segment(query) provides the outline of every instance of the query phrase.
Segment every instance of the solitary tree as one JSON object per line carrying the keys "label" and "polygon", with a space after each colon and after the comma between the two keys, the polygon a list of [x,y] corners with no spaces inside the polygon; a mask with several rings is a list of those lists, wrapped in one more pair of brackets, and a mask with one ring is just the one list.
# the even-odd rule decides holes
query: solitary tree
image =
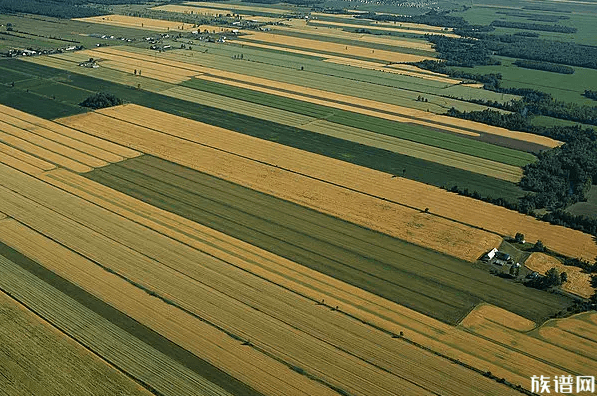
{"label": "solitary tree", "polygon": [[524,234],[520,233],[516,233],[515,238],[515,242],[519,243],[523,243],[525,239]]}

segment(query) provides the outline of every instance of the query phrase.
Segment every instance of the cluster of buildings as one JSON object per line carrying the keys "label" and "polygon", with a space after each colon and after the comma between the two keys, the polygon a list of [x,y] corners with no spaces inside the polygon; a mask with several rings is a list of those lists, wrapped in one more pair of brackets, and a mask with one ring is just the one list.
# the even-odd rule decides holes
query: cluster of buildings
{"label": "cluster of buildings", "polygon": [[39,49],[35,50],[31,48],[25,49],[11,49],[7,51],[6,56],[8,57],[29,56],[46,55],[62,53],[70,51],[82,50],[84,46],[78,45],[76,46],[71,46],[63,48],[49,49]]}

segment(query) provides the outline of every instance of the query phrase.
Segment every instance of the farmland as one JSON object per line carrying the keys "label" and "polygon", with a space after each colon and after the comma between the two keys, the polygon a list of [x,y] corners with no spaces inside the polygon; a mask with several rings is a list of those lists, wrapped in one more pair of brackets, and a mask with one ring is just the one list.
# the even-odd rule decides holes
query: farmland
{"label": "farmland", "polygon": [[[522,106],[534,92],[500,90],[496,76],[476,76],[481,71],[517,70],[505,56],[491,66],[473,66],[454,60],[436,40],[452,40],[462,34],[474,36],[458,56],[487,64],[494,52],[523,36],[500,37],[500,44],[481,54],[475,34],[492,34],[492,27],[467,25],[459,14],[481,24],[526,17],[527,0],[508,0],[509,8],[439,2],[431,4],[322,2],[313,5],[236,2],[123,3],[56,0],[52,9],[38,0],[22,3],[9,1],[0,4],[0,53],[0,82],[0,388],[10,396],[55,394],[197,396],[509,396],[535,394],[531,376],[591,375],[597,368],[595,284],[588,269],[563,265],[573,258],[594,263],[597,247],[591,222],[582,223],[592,234],[538,220],[545,213],[561,225],[562,211],[590,213],[593,198],[570,207],[532,205],[555,199],[530,184],[561,186],[569,166],[559,158],[573,148],[572,123],[552,113],[533,119]],[[551,87],[555,99],[572,97],[592,74],[576,66],[576,73],[556,79],[526,68],[524,79],[505,73],[502,87]],[[586,17],[539,10],[539,18],[577,25],[588,43]],[[545,289],[543,274],[553,267],[568,274],[566,283]],[[581,151],[576,174],[592,176],[594,161]],[[442,60],[467,66],[461,74],[417,60]],[[485,255],[495,247],[512,256],[506,265]],[[589,189],[588,181],[569,187],[569,202]],[[537,27],[514,19],[522,29],[496,27],[497,35]],[[574,34],[542,31],[543,38]],[[459,112],[478,112],[462,120]],[[538,129],[558,124],[559,130]],[[365,15],[369,11],[395,14]]]}
{"label": "farmland", "polygon": [[150,395],[150,393],[67,337],[34,314],[21,304],[2,292],[0,296],[0,340],[2,347],[0,366],[3,375],[0,381],[4,393],[8,395],[35,394],[50,392],[59,394],[72,393],[85,393],[91,395],[111,395],[122,392],[131,395]]}
{"label": "farmland", "polygon": [[[375,152],[375,158],[363,152],[358,144],[348,141],[310,132],[304,129],[290,128],[280,125],[301,126],[314,120],[313,115],[321,114],[327,108],[311,109],[305,115],[273,108],[224,96],[213,95],[208,92],[179,87],[169,89],[165,83],[126,73],[121,73],[104,68],[93,69],[93,75],[118,81],[128,81],[135,86],[134,81],[140,81],[143,86],[158,91],[160,95],[145,91],[132,90],[124,86],[118,85],[76,74],[63,75],[59,70],[36,65],[32,63],[26,63],[20,68],[36,76],[47,76],[52,79],[59,78],[68,78],[69,84],[90,89],[109,90],[130,101],[211,123],[262,138],[278,141],[285,144],[386,171],[396,174],[406,168],[409,173],[405,176],[443,187],[457,184],[490,195],[498,195],[511,198],[519,197],[522,193],[514,184],[435,163],[370,147],[368,152]],[[348,113],[349,118],[343,117],[336,120],[346,125],[354,125],[359,128],[364,127],[385,134],[395,134],[399,131],[395,122],[379,120],[373,125],[366,116]],[[82,71],[78,64],[55,60],[52,64],[68,71]],[[402,130],[412,137],[417,128],[406,125]],[[262,117],[274,120],[275,124],[256,120],[255,117]],[[36,112],[40,106],[22,108],[27,111]],[[359,123],[354,123],[354,116],[360,117]],[[202,112],[197,112],[197,103],[201,105]],[[37,58],[46,62],[54,58]],[[163,96],[166,90],[168,94],[177,98]],[[438,132],[420,130],[426,134]],[[213,107],[218,107],[226,111],[219,111]],[[263,125],[272,125],[266,129]],[[433,140],[427,139],[432,144]]]}
{"label": "farmland", "polygon": [[[513,235],[522,228],[529,241],[541,240],[550,248],[562,254],[590,259],[597,255],[597,247],[589,235],[540,222],[530,217],[450,193],[401,178],[394,178],[390,175],[272,143],[258,140],[247,136],[174,117],[167,121],[167,115],[146,110],[155,116],[140,116],[134,105],[103,111],[108,117],[96,113],[60,120],[63,124],[144,152],[155,155],[270,194],[316,208],[323,208],[336,216],[343,216],[324,195],[309,194],[305,192],[291,194],[282,187],[290,177],[307,177],[316,181],[323,181],[331,186],[339,186],[416,211],[422,211],[427,207],[441,219],[450,219],[504,236]],[[470,260],[476,259],[490,245],[483,243],[465,253],[457,244],[445,245],[439,242],[441,233],[434,248]],[[405,239],[404,229],[380,224],[375,229]],[[187,146],[205,153],[201,156],[190,156],[174,148]],[[356,211],[354,218],[350,216],[345,219],[352,221],[362,216],[361,224],[370,227],[371,214],[359,216]],[[411,242],[420,243],[424,239],[431,243],[428,238],[419,237],[409,231]],[[203,130],[201,137],[185,131],[193,129],[190,124]],[[275,185],[262,178],[263,173],[275,176]],[[157,139],[156,144],[140,137],[151,135]],[[507,222],[495,221],[492,216],[512,219]],[[188,128],[172,127],[178,123],[190,123]],[[170,143],[172,151],[166,152],[166,142]],[[254,169],[255,175],[250,177],[250,169]],[[133,122],[127,126],[127,119]],[[141,125],[151,126],[151,130]],[[478,241],[486,240],[485,236]]]}
{"label": "farmland", "polygon": [[165,32],[170,30],[175,31],[179,30],[182,31],[194,29],[194,24],[184,23],[180,23],[169,21],[159,20],[148,18],[143,18],[119,15],[116,14],[112,15],[76,19],[81,22],[88,22],[128,28],[136,28],[146,30],[152,30]]}
{"label": "farmland", "polygon": [[542,274],[546,273],[550,268],[555,268],[561,273],[565,272],[567,275],[567,281],[562,285],[562,289],[583,297],[588,298],[592,295],[594,291],[591,285],[591,274],[583,272],[581,268],[567,265],[564,265],[561,261],[556,258],[543,253],[535,252],[525,261],[525,266],[532,270]]}

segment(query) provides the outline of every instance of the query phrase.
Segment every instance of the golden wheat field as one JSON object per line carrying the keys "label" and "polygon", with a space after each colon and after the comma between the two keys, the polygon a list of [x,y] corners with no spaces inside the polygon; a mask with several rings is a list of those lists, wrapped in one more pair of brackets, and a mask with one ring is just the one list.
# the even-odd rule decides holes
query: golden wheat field
{"label": "golden wheat field", "polygon": [[39,134],[85,153],[92,155],[107,162],[119,162],[126,158],[133,158],[139,156],[141,153],[119,145],[103,140],[64,126],[58,123],[41,118],[7,106],[0,105],[0,113],[4,119],[19,127]]}
{"label": "golden wheat field", "polygon": [[559,366],[565,367],[572,372],[594,372],[597,368],[597,361],[594,356],[588,358],[577,354],[563,348],[557,346],[528,334],[524,334],[516,330],[510,329],[496,322],[490,319],[478,320],[468,326],[463,323],[467,329],[481,336],[492,340],[502,345],[506,345],[510,349],[517,351],[542,361],[548,362],[555,367]]}
{"label": "golden wheat field", "polygon": [[[15,222],[6,223],[1,233],[3,240],[16,247],[76,284],[110,302],[117,300],[119,309],[134,317],[135,310],[122,308],[132,300],[119,295],[114,290],[124,290],[123,280],[113,276],[101,276],[103,270],[95,264],[67,251],[66,247],[92,259],[127,279],[165,296],[173,303],[191,311],[217,326],[249,340],[260,349],[277,356],[283,348],[284,354],[279,357],[336,386],[359,395],[377,393],[401,395],[422,390],[396,375],[409,371],[411,376],[440,385],[449,394],[458,395],[458,389],[470,375],[460,366],[447,367],[454,373],[441,375],[437,370],[444,370],[433,354],[396,344],[390,336],[374,333],[362,324],[347,317],[333,318],[334,313],[242,271],[235,271],[225,263],[149,230],[135,223],[61,191],[7,170],[6,176],[13,176],[9,185],[19,193],[2,191],[3,200],[2,207],[21,221],[60,242],[61,246]],[[502,394],[503,390],[490,380],[479,383],[476,378],[467,385],[475,390],[471,394]],[[405,369],[409,360],[429,362],[423,367]],[[197,324],[193,325],[197,333],[208,339],[210,332]],[[58,250],[55,260],[47,260],[44,253]],[[177,313],[170,309],[170,320],[175,328]],[[32,205],[28,199],[43,200],[44,206]],[[103,290],[103,278],[116,281]],[[319,341],[322,336],[339,349],[333,348]],[[209,360],[220,366],[226,364],[209,355]],[[191,347],[188,339],[183,345],[194,352],[198,346]],[[265,378],[263,386],[272,386],[273,379]],[[192,344],[201,346],[201,341],[195,336]],[[281,392],[275,394],[296,394],[292,390]],[[20,204],[27,208],[26,212],[18,211]],[[145,294],[145,300],[158,301]],[[352,350],[351,355],[345,354],[341,350]],[[271,367],[271,375],[279,371]],[[145,255],[136,253],[141,248]],[[451,382],[442,379],[447,375]],[[258,308],[259,315],[251,307]],[[202,357],[210,352],[202,351]],[[363,362],[375,362],[375,366]]]}
{"label": "golden wheat field", "polygon": [[112,14],[102,16],[79,18],[73,19],[79,21],[125,27],[159,31],[185,31],[198,29],[194,24],[193,24],[155,19]]}
{"label": "golden wheat field", "polygon": [[77,394],[113,396],[117,394],[138,395],[151,395],[148,391],[59,331],[4,293],[0,291],[0,344],[2,348],[0,352],[0,385],[4,394],[11,396],[27,394],[37,395],[46,394]]}
{"label": "golden wheat field", "polygon": [[[35,232],[12,221],[2,233],[2,239],[9,242],[19,250],[40,261],[48,268],[64,276],[74,283],[142,323],[220,368],[245,381],[266,394],[287,394],[292,395],[331,394],[326,388],[290,370],[278,362],[261,354],[250,348],[243,348],[239,342],[224,336],[217,329],[178,309],[150,296],[142,290],[114,275],[107,272],[92,262]],[[71,228],[70,234],[77,231]],[[49,256],[48,251],[55,253]],[[132,260],[134,255],[129,255]]]}
{"label": "golden wheat field", "polygon": [[485,321],[490,321],[513,330],[524,332],[532,330],[536,327],[536,323],[530,320],[498,307],[488,304],[480,304],[462,320],[461,325],[466,328],[474,329],[474,326]]}
{"label": "golden wheat field", "polygon": [[[171,255],[178,251],[176,265],[179,272],[202,280],[203,284],[212,286],[229,296],[237,294],[242,295],[242,301],[249,302],[270,316],[283,318],[305,334],[325,335],[330,342],[342,348],[348,348],[354,353],[394,373],[420,379],[441,387],[443,393],[459,395],[464,385],[468,389],[467,394],[496,395],[511,393],[488,379],[470,378],[470,374],[457,365],[443,365],[434,355],[423,352],[409,345],[398,344],[386,335],[376,334],[359,323],[307,302],[301,298],[239,272],[218,269],[219,261],[206,258],[202,260],[190,259],[198,254],[186,249],[175,248],[176,244],[159,235],[141,231],[139,226],[128,222],[125,218],[107,213],[96,217],[102,211],[83,202],[66,197],[64,193],[45,188],[35,192],[35,186],[21,185],[21,192],[31,197],[47,197],[45,203],[52,211],[31,207],[28,212],[18,214],[19,219],[61,242],[62,246],[15,222],[8,222],[0,232],[0,238],[75,283],[175,341],[206,358],[215,365],[231,370],[230,365],[221,353],[216,357],[209,355],[209,349],[195,349],[194,345],[203,345],[196,335],[191,336],[178,327],[178,317],[185,317],[181,311],[170,308],[167,314],[169,322],[160,324],[163,303],[150,297],[114,275],[108,274],[91,262],[67,250],[65,246],[80,252],[125,277],[141,283],[153,290],[166,293],[174,302],[183,297],[187,309],[200,309],[192,301],[199,291],[185,286],[189,281],[178,275],[174,284],[166,281],[173,275],[159,263],[175,263],[155,256],[156,262],[144,270],[146,259],[128,252],[128,259],[124,259],[125,247],[110,242],[111,247],[107,250],[101,246],[108,241],[102,234],[108,234],[119,239],[121,243],[131,247],[151,241],[151,248],[145,248],[145,255]],[[446,325],[403,308],[388,310],[388,315],[408,324],[409,328],[423,326],[423,332],[433,336],[433,328],[450,329]],[[251,335],[251,342],[259,345],[260,337],[254,332],[272,325],[271,321],[264,321],[257,327],[239,327],[247,318],[235,308],[236,315],[232,316],[237,332],[242,328]],[[218,297],[216,306],[219,314],[203,316],[224,325],[228,306],[225,299]],[[101,206],[105,196],[110,197],[109,189],[101,186],[101,191],[93,191],[94,183],[85,181],[94,196],[93,201]],[[421,395],[421,390],[413,390],[406,384],[398,384],[387,377],[393,393],[413,392]],[[266,386],[281,386],[272,379],[259,377],[262,382],[259,389],[271,394],[281,394]],[[353,294],[349,286],[336,281],[337,286],[351,300],[368,293],[361,291]],[[64,171],[58,171],[58,178],[70,181],[71,186],[82,178]],[[13,213],[16,196],[7,193],[2,204]],[[62,215],[96,230],[96,232],[76,226]],[[203,326],[198,333],[207,339],[212,332]],[[300,356],[300,351],[293,350],[292,346],[286,344],[284,348],[294,356]],[[217,296],[203,293],[200,301],[210,301]],[[357,363],[361,376],[371,370]],[[187,318],[185,324],[196,328],[199,324]],[[151,321],[143,313],[149,308],[153,314]],[[143,310],[132,301],[146,301]],[[262,292],[251,298],[251,290],[257,288]],[[294,338],[304,348],[309,348],[307,344],[301,344],[299,335],[295,334]],[[286,394],[295,394],[294,388],[284,388]],[[343,376],[338,385],[344,385],[350,380]],[[411,366],[411,361],[425,362],[425,365]],[[114,193],[113,202],[120,202],[119,193]],[[481,368],[492,367],[492,363],[482,362]],[[55,259],[47,255],[47,251],[56,251]],[[319,279],[327,282],[326,278],[307,270]],[[142,280],[134,274],[141,270],[144,275]],[[468,348],[475,349],[476,343],[468,341]],[[382,299],[373,298],[385,305],[389,304]],[[326,355],[334,356],[333,350],[327,350]],[[193,260],[194,265],[186,265],[187,260]],[[313,349],[311,353],[321,353],[319,349]],[[202,303],[201,309],[210,309]],[[146,224],[151,224],[145,214]],[[126,297],[136,289],[136,294]],[[243,375],[235,370],[235,376]],[[169,250],[164,243],[172,245]],[[81,211],[80,205],[88,208]],[[87,234],[96,236],[88,239]],[[461,358],[469,355],[460,353]],[[470,361],[477,361],[472,355]],[[355,387],[356,395],[361,393]],[[305,271],[294,265],[300,272]],[[60,223],[69,227],[59,227]],[[429,336],[422,334],[424,340]],[[371,371],[368,378],[375,374]],[[128,211],[121,211],[122,216]],[[303,364],[310,360],[302,360]],[[114,221],[114,227],[109,226]]]}
{"label": "golden wheat field", "polygon": [[[105,359],[147,388],[151,389],[151,394],[158,392],[166,396],[231,396],[228,392],[208,381],[170,356],[159,351],[152,346],[142,341],[134,335],[112,323],[110,319],[99,314],[25,270],[15,263],[0,256],[0,268],[4,276],[0,279],[0,286],[21,301],[50,323],[78,341],[84,347]],[[92,389],[83,389],[75,394],[94,394],[98,390]],[[53,260],[51,252],[44,255],[43,260]],[[120,394],[130,394],[125,392]]]}
{"label": "golden wheat field", "polygon": [[[97,167],[102,167],[114,162],[119,162],[125,158],[107,150],[105,148],[111,149],[119,147],[112,143],[103,143],[102,140],[86,137],[87,142],[76,139],[84,134],[53,122],[42,119],[8,107],[0,105],[0,113],[2,117],[0,124],[0,150],[3,154],[0,158],[0,162],[20,169],[27,173],[33,174],[59,166],[78,172],[87,172]],[[131,150],[122,147],[116,151],[131,157],[139,154]]]}
{"label": "golden wheat field", "polygon": [[591,323],[590,318],[595,316],[595,312],[588,312],[575,315],[571,317],[563,319],[554,319],[547,322],[540,327],[534,334],[537,337],[565,349],[582,356],[593,358],[597,355],[597,347],[596,343],[597,339],[597,325]]}
{"label": "golden wheat field", "polygon": [[554,257],[540,252],[535,252],[526,260],[525,264],[530,270],[535,271],[541,274],[545,274],[550,268],[556,268],[560,273],[565,272],[567,273],[567,282],[563,282],[562,289],[585,298],[588,298],[595,293],[595,289],[591,285],[591,275],[583,272],[581,268],[573,266],[566,266],[561,261]]}
{"label": "golden wheat field", "polygon": [[274,33],[256,32],[252,32],[242,36],[242,42],[251,41],[256,41],[263,44],[276,45],[283,49],[289,47],[316,52],[321,51],[321,54],[329,54],[340,55],[346,57],[362,57],[391,63],[408,62],[415,62],[435,58],[429,57],[368,48],[365,46],[346,45],[330,42],[326,42],[283,35],[279,35]]}
{"label": "golden wheat field", "polygon": [[[480,255],[479,250],[494,247],[499,235],[510,236],[522,231],[529,241],[542,240],[548,248],[569,256],[591,259],[597,256],[597,246],[590,235],[577,231],[539,221],[531,217],[483,202],[447,192],[438,188],[402,178],[392,178],[391,175],[251,137],[148,109],[142,110],[138,106],[130,105],[101,111],[110,116],[136,122],[156,128],[161,125],[162,130],[205,144],[213,145],[246,157],[235,159],[253,165],[257,175],[280,174],[284,169],[384,199],[390,200],[393,210],[410,211],[412,219],[405,222],[418,230],[425,224],[446,221],[420,212],[429,207],[430,213],[487,230],[495,234],[487,234],[463,225],[462,232],[467,229],[474,233],[481,233],[478,246],[469,250],[459,243],[444,243],[455,238],[441,232],[434,234],[435,243],[413,230],[406,231],[400,226],[389,234],[426,246],[438,244],[438,249],[452,255],[457,250],[456,256],[475,261]],[[112,121],[96,113],[63,119],[61,123],[142,151],[161,156],[165,150],[139,138],[149,130],[143,129],[138,130],[138,137],[110,134],[107,127]],[[320,208],[316,202],[331,201],[328,197],[314,189],[311,193],[307,192],[292,194],[294,201],[309,202],[308,206]],[[231,178],[239,170],[228,164],[219,163],[214,159],[210,172]],[[391,229],[382,214],[387,208],[380,212],[379,222],[374,229]],[[205,160],[197,158],[189,158],[184,161],[196,169]],[[263,191],[264,186],[259,187],[241,177],[235,176],[239,183]],[[267,166],[251,164],[244,158],[251,158],[271,165]],[[200,137],[196,133],[186,132],[193,129],[192,125],[205,131]],[[360,218],[359,223],[376,224],[369,215],[367,220]],[[172,145],[187,144],[172,138]],[[158,134],[155,138],[164,139],[164,134]],[[339,210],[329,208],[336,216]],[[460,234],[463,244],[467,236]],[[188,125],[185,129],[173,125]],[[212,138],[206,131],[214,131]],[[275,182],[268,190],[279,184]],[[224,154],[213,152],[218,157]],[[231,136],[228,141],[223,136]],[[285,185],[293,184],[283,181]]]}

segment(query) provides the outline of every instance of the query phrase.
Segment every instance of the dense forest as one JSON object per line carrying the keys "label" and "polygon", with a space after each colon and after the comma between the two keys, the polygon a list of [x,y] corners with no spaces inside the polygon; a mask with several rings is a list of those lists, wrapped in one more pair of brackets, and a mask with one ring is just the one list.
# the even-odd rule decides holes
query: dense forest
{"label": "dense forest", "polygon": [[584,217],[565,214],[562,209],[574,203],[584,200],[593,180],[597,180],[597,133],[592,129],[570,126],[543,127],[532,125],[529,116],[524,116],[519,113],[503,113],[496,110],[487,109],[483,111],[462,112],[453,108],[448,111],[448,115],[510,129],[544,135],[565,142],[562,146],[540,153],[536,162],[528,165],[523,169],[524,175],[519,185],[529,193],[517,202],[508,202],[500,198],[480,197],[478,193],[456,188],[451,191],[483,200],[528,214],[537,209],[546,208],[553,212],[548,215],[544,215],[541,219],[555,224],[567,226],[597,235],[597,220]]}
{"label": "dense forest", "polygon": [[435,48],[440,54],[440,58],[449,61],[448,66],[459,66],[472,67],[477,65],[500,64],[491,58],[493,54],[528,60],[554,63],[572,66],[577,66],[597,69],[597,47],[568,42],[540,39],[518,35],[499,35],[482,32],[466,27],[453,30],[462,38],[454,38],[435,35],[426,36],[427,40],[435,44]]}
{"label": "dense forest", "polygon": [[496,20],[491,23],[491,26],[510,28],[514,28],[528,30],[543,31],[565,33],[577,33],[577,28],[559,25],[549,25],[533,23]]}
{"label": "dense forest", "polygon": [[573,74],[574,70],[572,67],[563,65],[546,62],[526,60],[521,60],[519,59],[512,63],[519,67],[530,69],[540,70],[564,74]]}

